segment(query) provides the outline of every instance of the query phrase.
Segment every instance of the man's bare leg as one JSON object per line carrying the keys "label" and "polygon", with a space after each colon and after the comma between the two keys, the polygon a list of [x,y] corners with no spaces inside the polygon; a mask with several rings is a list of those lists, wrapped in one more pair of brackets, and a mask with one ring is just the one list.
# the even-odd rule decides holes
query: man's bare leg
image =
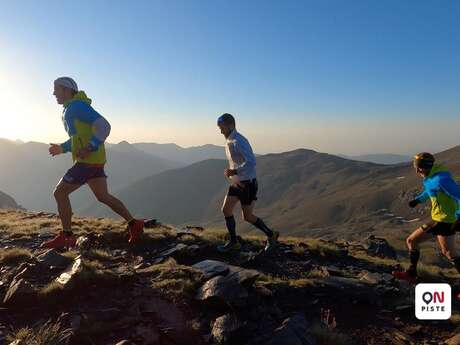
{"label": "man's bare leg", "polygon": [[419,246],[421,243],[427,241],[433,237],[421,228],[417,228],[406,240],[406,244],[408,248],[409,252],[410,265],[407,272],[414,276],[416,276],[417,265],[420,257],[420,253]]}
{"label": "man's bare leg", "polygon": [[128,223],[129,239],[129,243],[133,243],[137,241],[140,237],[144,231],[144,221],[134,219],[132,215],[121,201],[117,198],[110,194],[108,190],[107,181],[105,177],[91,179],[87,182],[90,188],[98,200],[112,209],[116,213],[122,217]]}
{"label": "man's bare leg", "polygon": [[74,191],[81,187],[79,186],[81,185],[71,184],[61,180],[56,187],[54,192],[54,196],[56,200],[59,215],[62,225],[62,232],[52,239],[43,243],[42,243],[41,247],[46,248],[51,248],[58,249],[69,248],[75,246],[75,237],[72,232],[72,211],[71,204],[69,199],[69,195]]}
{"label": "man's bare leg", "polygon": [[460,257],[457,252],[455,246],[455,235],[448,236],[444,236],[438,235],[437,237],[440,248],[443,255],[451,262],[452,262],[456,269],[457,269],[458,273],[460,273]]}
{"label": "man's bare leg", "polygon": [[61,179],[61,180],[56,187],[54,191],[54,196],[57,203],[57,207],[59,215],[62,225],[62,229],[65,231],[70,231],[72,227],[72,209],[69,197],[70,194],[75,191],[81,187],[81,185],[75,184],[70,184],[66,182]]}
{"label": "man's bare leg", "polygon": [[91,179],[87,183],[88,185],[99,202],[103,203],[109,207],[128,222],[134,219],[131,214],[125,206],[120,200],[109,193],[107,183],[107,179],[104,177]]}

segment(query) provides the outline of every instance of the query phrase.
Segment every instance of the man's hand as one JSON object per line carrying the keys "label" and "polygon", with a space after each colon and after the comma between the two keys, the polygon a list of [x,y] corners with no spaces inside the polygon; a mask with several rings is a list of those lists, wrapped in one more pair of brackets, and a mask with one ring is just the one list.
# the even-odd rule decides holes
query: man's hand
{"label": "man's hand", "polygon": [[421,203],[420,200],[416,199],[414,199],[409,202],[409,207],[414,208],[419,204]]}
{"label": "man's hand", "polygon": [[233,169],[226,169],[224,170],[224,174],[226,177],[230,177],[236,175],[237,175],[237,170]]}
{"label": "man's hand", "polygon": [[50,143],[49,152],[50,155],[54,157],[55,156],[63,153],[64,152],[62,148],[59,144],[56,144]]}
{"label": "man's hand", "polygon": [[92,152],[89,148],[81,148],[83,149],[79,149],[77,153],[77,157],[82,159],[86,159]]}

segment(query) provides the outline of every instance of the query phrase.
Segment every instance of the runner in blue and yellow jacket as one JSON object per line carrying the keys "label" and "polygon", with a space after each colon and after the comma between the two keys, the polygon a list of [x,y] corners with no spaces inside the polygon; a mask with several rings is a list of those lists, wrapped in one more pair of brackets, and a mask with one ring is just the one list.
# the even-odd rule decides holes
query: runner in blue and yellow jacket
{"label": "runner in blue and yellow jacket", "polygon": [[460,192],[460,188],[454,180],[451,174],[441,165],[435,164],[435,159],[432,154],[424,152],[416,155],[414,158],[413,163],[416,173],[423,177],[423,191],[419,195],[409,202],[409,207],[414,207],[431,199],[432,208],[431,213],[431,221],[423,225],[412,233],[406,240],[407,246],[409,250],[410,266],[406,271],[398,272],[392,272],[396,278],[406,280],[415,284],[417,277],[417,266],[420,256],[419,244],[436,236],[442,253],[448,260],[452,262],[460,274],[460,257],[456,254],[454,236],[456,231],[460,231],[460,223],[458,219]]}
{"label": "runner in blue and yellow jacket", "polygon": [[79,91],[76,82],[68,77],[61,77],[54,81],[54,94],[58,104],[62,104],[64,108],[63,115],[63,122],[70,139],[62,144],[51,144],[49,151],[52,156],[70,152],[72,153],[74,164],[67,172],[58,184],[54,192],[62,225],[62,232],[53,239],[42,244],[42,247],[51,248],[66,248],[73,247],[76,241],[71,228],[72,212],[69,195],[86,183],[88,185],[98,200],[108,206],[127,221],[129,233],[129,242],[134,242],[143,233],[144,221],[134,219],[123,203],[108,192],[106,176],[104,169],[106,158],[104,143],[110,132],[110,123],[91,107],[91,101],[83,91]]}

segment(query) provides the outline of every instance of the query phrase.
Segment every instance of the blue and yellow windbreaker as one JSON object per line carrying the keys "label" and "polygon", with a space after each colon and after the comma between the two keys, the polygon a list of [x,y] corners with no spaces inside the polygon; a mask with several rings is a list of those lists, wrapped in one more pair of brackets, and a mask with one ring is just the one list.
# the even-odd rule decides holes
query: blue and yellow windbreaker
{"label": "blue and yellow windbreaker", "polygon": [[[64,152],[72,152],[73,161],[81,163],[98,165],[106,163],[106,156],[104,143],[110,132],[110,125],[107,120],[94,110],[91,106],[91,101],[83,91],[79,91],[72,99],[64,104],[63,121],[65,129],[71,139],[61,144]],[[77,157],[78,149],[89,147],[92,152],[87,158],[83,159]]]}
{"label": "blue and yellow windbreaker", "polygon": [[440,165],[434,165],[429,175],[423,180],[424,190],[416,197],[419,201],[424,202],[431,198],[432,206],[431,218],[437,222],[454,223],[457,219],[459,211],[460,188],[454,180],[451,174],[445,168]]}

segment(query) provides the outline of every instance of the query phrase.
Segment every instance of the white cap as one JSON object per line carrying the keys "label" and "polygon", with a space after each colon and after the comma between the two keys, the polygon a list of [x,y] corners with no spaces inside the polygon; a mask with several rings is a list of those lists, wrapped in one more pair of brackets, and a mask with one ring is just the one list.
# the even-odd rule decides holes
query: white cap
{"label": "white cap", "polygon": [[78,92],[78,88],[77,84],[72,78],[68,77],[60,77],[54,81],[54,83],[61,86],[66,87],[73,90]]}

